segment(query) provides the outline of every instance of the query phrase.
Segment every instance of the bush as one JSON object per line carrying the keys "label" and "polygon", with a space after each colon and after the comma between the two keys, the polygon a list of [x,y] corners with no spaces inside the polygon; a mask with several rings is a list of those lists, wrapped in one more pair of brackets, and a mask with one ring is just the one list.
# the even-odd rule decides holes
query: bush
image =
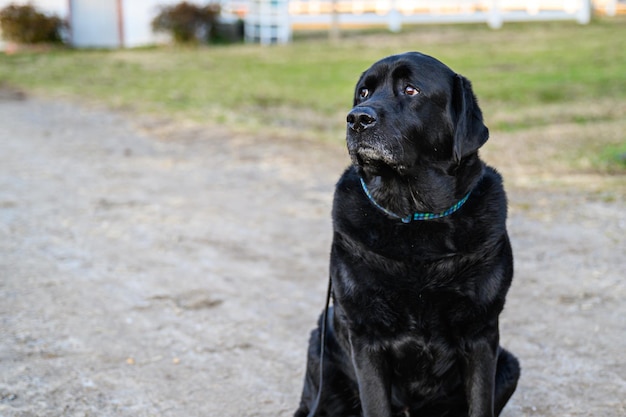
{"label": "bush", "polygon": [[9,41],[26,44],[45,43],[58,43],[62,42],[61,32],[68,26],[66,22],[56,16],[48,16],[36,10],[32,4],[22,5],[11,4],[0,10],[0,26],[3,38]]}
{"label": "bush", "polygon": [[176,5],[162,7],[160,13],[152,20],[152,28],[156,31],[161,31],[170,32],[177,43],[185,43],[194,42],[199,40],[210,41],[216,39],[217,20],[220,13],[220,5],[216,3],[210,3],[209,5],[201,7],[187,2],[182,2]]}

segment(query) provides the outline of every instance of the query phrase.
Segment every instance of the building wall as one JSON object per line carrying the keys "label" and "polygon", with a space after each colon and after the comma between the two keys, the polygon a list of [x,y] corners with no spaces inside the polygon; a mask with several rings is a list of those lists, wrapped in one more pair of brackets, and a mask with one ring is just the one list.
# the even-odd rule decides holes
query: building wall
{"label": "building wall", "polygon": [[71,41],[74,46],[79,47],[112,48],[123,46],[123,32],[121,26],[119,5],[122,1],[112,0],[70,0],[70,17]]}
{"label": "building wall", "polygon": [[124,27],[124,47],[133,47],[149,45],[161,42],[168,39],[168,36],[160,33],[154,33],[151,28],[151,22],[155,16],[159,13],[160,7],[179,3],[182,0],[144,0],[140,1],[134,0],[124,0],[123,15]]}
{"label": "building wall", "polygon": [[72,28],[72,44],[77,47],[103,47],[107,48],[126,47],[135,47],[149,45],[161,42],[168,39],[167,35],[152,32],[151,23],[152,19],[159,13],[160,7],[178,3],[181,0],[70,0],[70,24]]}

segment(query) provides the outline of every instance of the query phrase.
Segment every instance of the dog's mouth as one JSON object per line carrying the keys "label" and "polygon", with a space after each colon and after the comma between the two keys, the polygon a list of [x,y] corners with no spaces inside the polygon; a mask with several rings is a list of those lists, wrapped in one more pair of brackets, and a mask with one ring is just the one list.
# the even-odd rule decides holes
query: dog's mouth
{"label": "dog's mouth", "polygon": [[352,148],[349,147],[349,152],[353,163],[368,173],[374,175],[383,176],[393,174],[402,174],[407,168],[403,165],[398,163],[390,152],[365,146],[359,146]]}
{"label": "dog's mouth", "polygon": [[396,138],[397,132],[390,134],[382,134],[379,128],[375,129],[369,129],[363,132],[357,132],[349,128],[347,134],[347,145],[348,151],[354,165],[358,166],[362,170],[373,175],[381,176],[392,175],[404,175],[408,169],[403,157],[404,153],[400,145],[402,141]]}

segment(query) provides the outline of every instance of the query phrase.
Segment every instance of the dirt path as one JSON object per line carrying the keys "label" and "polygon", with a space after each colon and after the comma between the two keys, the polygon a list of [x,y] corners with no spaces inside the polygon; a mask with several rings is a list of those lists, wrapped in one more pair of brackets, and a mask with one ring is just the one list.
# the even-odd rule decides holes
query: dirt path
{"label": "dirt path", "polygon": [[[167,125],[131,122],[116,114],[44,100],[0,100],[0,417],[53,416],[289,416],[296,407],[300,392],[308,335],[323,304],[330,239],[330,205],[333,184],[347,162],[343,147],[289,142],[188,129],[168,137]],[[522,381],[504,416],[591,416],[614,417],[626,415],[626,284],[626,206],[622,201],[600,202],[581,195],[512,191],[510,229],[516,256],[516,277],[502,321],[502,342],[520,357],[523,367]]]}

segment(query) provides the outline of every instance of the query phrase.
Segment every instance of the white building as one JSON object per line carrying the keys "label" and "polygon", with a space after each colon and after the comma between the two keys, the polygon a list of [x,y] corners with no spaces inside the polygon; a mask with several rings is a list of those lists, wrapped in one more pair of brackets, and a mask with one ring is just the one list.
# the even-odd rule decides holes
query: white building
{"label": "white building", "polygon": [[55,14],[68,21],[70,25],[69,40],[72,45],[78,47],[113,48],[122,47],[134,47],[158,43],[168,39],[167,35],[152,32],[151,21],[159,12],[161,6],[172,5],[180,2],[180,0],[37,0],[0,0],[0,8],[4,8],[10,4],[24,4],[31,3],[39,10],[47,14]]}
{"label": "white building", "polygon": [[134,1],[112,0],[70,0],[68,9],[70,28],[70,43],[77,47],[98,47],[103,48],[134,47],[158,43],[159,38],[163,39],[162,35],[154,33],[151,28],[151,21],[159,12],[159,6],[179,3],[179,0],[150,0]]}

